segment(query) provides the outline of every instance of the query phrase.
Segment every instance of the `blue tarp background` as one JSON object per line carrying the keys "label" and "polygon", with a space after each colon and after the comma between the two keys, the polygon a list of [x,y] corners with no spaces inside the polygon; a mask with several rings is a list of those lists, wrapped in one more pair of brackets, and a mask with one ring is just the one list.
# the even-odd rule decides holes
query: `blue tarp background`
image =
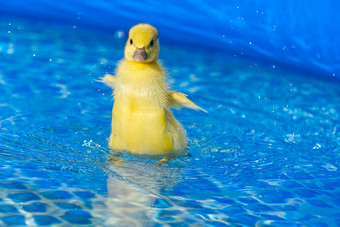
{"label": "blue tarp background", "polygon": [[249,57],[255,61],[262,61],[302,69],[311,73],[329,77],[340,77],[340,1],[334,0],[315,1],[301,0],[269,0],[257,1],[253,0],[233,1],[188,0],[178,1],[156,1],[148,0],[144,1],[74,0],[60,0],[56,1],[36,0],[0,0],[0,20],[7,23],[19,16],[36,20],[44,20],[53,22],[61,22],[66,24],[98,29],[111,33],[119,29],[127,31],[131,25],[141,22],[147,22],[153,24],[159,29],[163,42],[175,42],[184,45],[189,43],[192,48],[208,48],[214,51],[219,51],[232,55],[241,55]]}

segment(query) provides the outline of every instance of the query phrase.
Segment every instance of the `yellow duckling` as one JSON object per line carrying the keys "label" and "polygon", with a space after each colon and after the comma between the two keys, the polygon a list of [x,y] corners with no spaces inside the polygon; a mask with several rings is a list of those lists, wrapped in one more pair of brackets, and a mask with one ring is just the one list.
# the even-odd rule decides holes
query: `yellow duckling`
{"label": "yellow duckling", "polygon": [[110,149],[126,151],[135,155],[143,155],[163,157],[156,165],[167,163],[170,159],[187,155],[187,139],[182,125],[177,121],[169,108],[175,108],[186,107],[198,110],[204,110],[196,105],[187,98],[185,94],[173,91],[168,91],[168,86],[166,82],[166,72],[158,60],[160,48],[159,49],[158,33],[157,29],[148,24],[139,24],[132,27],[129,32],[129,37],[126,44],[124,53],[125,58],[119,62],[114,76],[108,74],[101,80],[107,85],[114,89],[114,105],[112,111],[112,129],[109,141]]}

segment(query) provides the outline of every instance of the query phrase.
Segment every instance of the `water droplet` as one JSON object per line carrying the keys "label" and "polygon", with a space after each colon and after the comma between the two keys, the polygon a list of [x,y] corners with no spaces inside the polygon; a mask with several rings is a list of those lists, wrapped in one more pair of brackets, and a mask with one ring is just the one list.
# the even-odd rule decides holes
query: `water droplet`
{"label": "water droplet", "polygon": [[252,42],[249,42],[250,45],[252,45]]}
{"label": "water droplet", "polygon": [[100,59],[100,64],[103,64],[101,65],[106,64],[108,63],[108,60],[104,58]]}
{"label": "water droplet", "polygon": [[49,59],[50,63],[52,60],[53,59]]}
{"label": "water droplet", "polygon": [[274,64],[273,66],[274,70],[276,67]]}
{"label": "water droplet", "polygon": [[124,38],[124,31],[120,30],[117,30],[115,33],[115,38],[121,39]]}
{"label": "water droplet", "polygon": [[320,149],[321,147],[322,146],[318,143],[312,148],[315,149]]}
{"label": "water droplet", "polygon": [[14,46],[12,42],[11,44],[10,42],[9,47],[7,51],[7,54],[13,54],[14,53],[14,49],[13,46]]}

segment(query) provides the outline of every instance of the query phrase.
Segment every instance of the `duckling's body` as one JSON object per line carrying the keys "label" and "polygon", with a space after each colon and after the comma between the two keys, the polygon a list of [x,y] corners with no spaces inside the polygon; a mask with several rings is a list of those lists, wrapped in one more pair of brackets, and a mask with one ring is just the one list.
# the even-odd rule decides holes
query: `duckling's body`
{"label": "duckling's body", "polygon": [[138,155],[164,156],[167,159],[186,155],[187,141],[184,129],[174,116],[169,108],[185,106],[196,109],[201,109],[184,96],[184,94],[172,91],[168,92],[168,86],[166,82],[166,73],[164,69],[157,59],[159,51],[158,40],[158,33],[156,29],[150,25],[144,24],[140,24],[131,28],[128,41],[125,48],[125,58],[119,64],[117,68],[115,77],[107,75],[103,78],[103,82],[114,88],[114,97],[115,101],[112,111],[112,130],[109,142],[110,148],[117,150],[123,150]]}
{"label": "duckling's body", "polygon": [[132,61],[122,60],[117,68],[114,94],[115,100],[112,112],[112,131],[109,143],[110,147],[119,150],[126,150],[134,154],[147,155],[166,155],[176,151],[180,151],[185,152],[186,145],[186,138],[182,127],[172,114],[168,107],[167,92],[167,86],[165,82],[165,73],[161,65],[156,61],[146,64],[137,63]]}

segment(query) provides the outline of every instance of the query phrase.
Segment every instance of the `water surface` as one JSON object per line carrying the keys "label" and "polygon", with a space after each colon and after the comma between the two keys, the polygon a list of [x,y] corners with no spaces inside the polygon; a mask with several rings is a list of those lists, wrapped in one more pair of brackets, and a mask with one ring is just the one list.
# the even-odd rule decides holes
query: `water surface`
{"label": "water surface", "polygon": [[114,31],[106,33],[48,24],[17,20],[12,22],[2,21],[0,25],[0,160],[0,225],[81,225],[96,226],[122,223],[148,226],[175,225],[233,226],[264,225],[286,226],[303,225],[340,225],[340,171],[340,126],[339,122],[340,94],[338,81],[321,79],[256,60],[248,60],[239,56],[218,54],[208,50],[178,46],[161,42],[161,58],[169,73],[169,82],[175,90],[188,94],[190,99],[209,112],[208,114],[185,109],[173,112],[188,132],[191,156],[174,160],[167,165],[155,168],[153,159],[141,159],[123,154],[124,162],[116,164],[108,163],[109,151],[106,143],[110,133],[111,109],[113,104],[110,88],[95,81],[106,73],[112,73],[118,61],[122,58],[125,39],[123,31]]}

